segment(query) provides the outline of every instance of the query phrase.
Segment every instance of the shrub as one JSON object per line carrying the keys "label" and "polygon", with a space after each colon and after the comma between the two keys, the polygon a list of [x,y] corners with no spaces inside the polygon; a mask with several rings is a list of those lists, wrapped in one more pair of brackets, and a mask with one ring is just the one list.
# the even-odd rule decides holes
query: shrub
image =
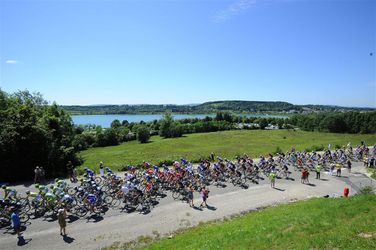
{"label": "shrub", "polygon": [[142,126],[138,128],[137,135],[138,141],[140,141],[140,143],[145,143],[149,141],[150,137],[150,133],[149,129],[145,126]]}

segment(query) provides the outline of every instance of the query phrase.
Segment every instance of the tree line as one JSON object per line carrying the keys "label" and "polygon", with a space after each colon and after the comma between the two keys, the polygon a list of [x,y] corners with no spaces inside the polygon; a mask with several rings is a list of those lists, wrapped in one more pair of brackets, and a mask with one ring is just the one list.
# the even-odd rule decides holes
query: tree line
{"label": "tree line", "polygon": [[319,131],[323,132],[344,133],[376,133],[376,111],[366,112],[358,112],[353,111],[349,112],[340,113],[338,112],[316,113],[305,115],[300,114],[292,116],[289,120],[289,123],[307,131]]}
{"label": "tree line", "polygon": [[34,176],[34,168],[39,165],[44,167],[47,177],[58,176],[64,174],[65,164],[69,161],[76,165],[82,164],[80,160],[77,156],[77,149],[73,147],[73,142],[75,135],[75,128],[69,115],[67,112],[54,103],[50,105],[44,100],[40,94],[32,94],[27,91],[20,91],[13,94],[8,94],[0,89],[0,157],[1,161],[0,166],[0,182],[7,181],[31,180]]}

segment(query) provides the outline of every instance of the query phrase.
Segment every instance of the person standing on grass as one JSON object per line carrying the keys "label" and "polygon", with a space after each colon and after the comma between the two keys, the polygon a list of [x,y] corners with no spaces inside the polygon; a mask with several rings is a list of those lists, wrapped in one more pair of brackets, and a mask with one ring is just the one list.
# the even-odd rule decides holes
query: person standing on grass
{"label": "person standing on grass", "polygon": [[203,201],[202,202],[200,205],[200,208],[203,207],[203,203],[204,204],[206,208],[207,206],[207,205],[206,201],[208,197],[208,195],[210,191],[204,186],[201,190],[201,196]]}
{"label": "person standing on grass", "polygon": [[60,235],[65,236],[66,234],[65,227],[66,229],[66,219],[67,215],[66,210],[65,208],[62,208],[58,210],[58,221],[60,228]]}
{"label": "person standing on grass", "polygon": [[275,172],[271,172],[269,175],[270,180],[271,184],[271,187],[274,188],[275,188],[275,184],[276,176],[277,176]]}
{"label": "person standing on grass", "polygon": [[104,171],[103,162],[100,162],[99,166],[100,176],[103,177],[104,177]]}
{"label": "person standing on grass", "polygon": [[320,179],[320,176],[321,166],[319,163],[318,166],[317,164],[315,168],[316,170],[316,179]]}

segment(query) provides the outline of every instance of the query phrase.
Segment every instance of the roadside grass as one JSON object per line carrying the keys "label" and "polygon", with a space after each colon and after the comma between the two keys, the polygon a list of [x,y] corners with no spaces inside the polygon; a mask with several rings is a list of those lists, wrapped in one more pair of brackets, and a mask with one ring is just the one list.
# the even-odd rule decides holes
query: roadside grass
{"label": "roadside grass", "polygon": [[237,155],[245,153],[253,157],[257,157],[262,154],[272,153],[276,151],[277,147],[285,152],[294,147],[298,150],[327,147],[329,143],[332,145],[346,145],[349,141],[353,145],[360,144],[360,141],[365,141],[368,145],[376,143],[376,134],[343,134],[312,132],[308,132],[297,130],[275,130],[271,131],[263,130],[236,130],[234,131],[223,131],[219,132],[190,134],[180,138],[174,138],[164,139],[158,136],[152,136],[149,143],[141,144],[137,141],[124,142],[122,145],[97,148],[92,148],[81,152],[81,155],[85,161],[79,170],[88,167],[93,169],[98,172],[99,161],[102,161],[105,166],[109,166],[115,170],[122,170],[122,167],[129,164],[136,165],[142,163],[142,161],[147,161],[153,164],[158,164],[162,162],[175,160],[183,157],[193,162],[197,162],[201,158],[208,158],[212,151],[215,155],[232,159]]}
{"label": "roadside grass", "polygon": [[188,229],[169,238],[165,238],[143,247],[142,249],[376,249],[376,195],[358,195],[347,199],[339,198],[319,198],[271,207],[221,222],[210,222]]}

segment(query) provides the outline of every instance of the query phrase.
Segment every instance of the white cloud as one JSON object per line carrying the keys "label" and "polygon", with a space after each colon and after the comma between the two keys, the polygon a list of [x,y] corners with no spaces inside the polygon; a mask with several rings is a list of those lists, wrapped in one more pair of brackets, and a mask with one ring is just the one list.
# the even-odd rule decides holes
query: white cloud
{"label": "white cloud", "polygon": [[253,6],[257,3],[257,0],[238,0],[227,7],[226,9],[218,11],[213,17],[213,22],[218,23],[223,22],[229,19],[234,16],[239,14],[245,11]]}
{"label": "white cloud", "polygon": [[9,64],[17,64],[20,62],[16,60],[6,60],[6,63]]}

